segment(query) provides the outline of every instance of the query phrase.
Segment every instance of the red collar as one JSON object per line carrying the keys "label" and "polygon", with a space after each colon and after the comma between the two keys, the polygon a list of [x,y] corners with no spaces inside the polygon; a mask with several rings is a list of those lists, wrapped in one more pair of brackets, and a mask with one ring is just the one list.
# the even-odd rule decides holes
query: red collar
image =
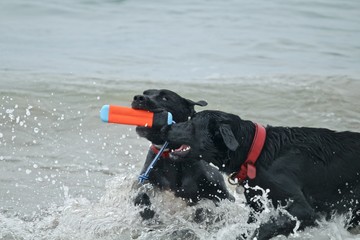
{"label": "red collar", "polygon": [[243,164],[241,166],[240,171],[229,176],[233,179],[238,179],[238,182],[244,181],[247,177],[250,179],[254,179],[256,176],[256,169],[255,164],[260,155],[264,145],[266,137],[266,129],[262,125],[255,123],[255,133],[251,147],[248,154],[247,158]]}
{"label": "red collar", "polygon": [[[165,149],[161,155],[161,157],[165,158],[169,158],[170,151],[169,149]],[[152,144],[150,147],[150,148],[153,152],[155,155],[159,152],[160,149],[155,146],[155,144]]]}

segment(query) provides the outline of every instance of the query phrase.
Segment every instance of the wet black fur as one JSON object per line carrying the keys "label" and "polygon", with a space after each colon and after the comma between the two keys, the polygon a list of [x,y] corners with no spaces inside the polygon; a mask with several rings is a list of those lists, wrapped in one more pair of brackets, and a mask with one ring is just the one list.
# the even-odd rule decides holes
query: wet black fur
{"label": "wet black fur", "polygon": [[[204,161],[197,161],[189,159],[185,162],[176,162],[172,161],[168,158],[161,157],[156,164],[150,173],[149,178],[149,182],[154,185],[163,190],[170,190],[174,192],[175,196],[183,198],[187,200],[189,204],[195,203],[201,199],[210,199],[217,202],[223,199],[233,199],[226,187],[222,174],[216,169]],[[148,110],[153,112],[165,110],[172,113],[174,121],[179,122],[185,122],[195,114],[194,105],[204,106],[208,104],[204,101],[195,102],[184,98],[169,90],[162,89],[162,90],[151,89],[143,92],[143,94],[134,96],[132,107],[138,109]],[[143,137],[155,144],[159,145],[164,143],[160,135],[160,128],[137,127],[136,130],[139,136]],[[146,193],[140,193],[135,200],[135,204],[149,206],[151,205],[150,199]],[[152,161],[156,154],[151,150],[149,150],[141,173],[144,173]],[[154,216],[153,212],[147,208],[141,214],[144,219],[148,219]],[[180,146],[170,144],[168,148],[176,148]]]}
{"label": "wet black fur", "polygon": [[[255,179],[246,181],[250,187],[259,186],[264,189],[270,189],[269,197],[275,207],[288,204],[286,208],[289,213],[301,222],[301,228],[315,225],[315,220],[322,216],[330,216],[335,213],[347,213],[353,209],[353,217],[349,222],[349,228],[359,224],[360,215],[358,210],[360,206],[360,133],[352,132],[336,132],[331,130],[320,128],[290,127],[278,127],[266,126],[267,135],[265,145],[259,158],[256,163],[257,174]],[[241,165],[245,160],[253,140],[255,126],[253,122],[240,119],[238,116],[218,111],[204,111],[196,114],[191,121],[177,124],[163,129],[164,138],[175,144],[190,144],[191,149],[186,158],[205,160],[211,162],[228,174],[239,171]],[[286,215],[280,215],[260,225],[257,234],[257,239],[268,239],[277,235],[289,235],[295,227],[295,222]],[[251,188],[244,192],[248,203],[255,211],[262,211],[262,205],[250,200],[259,193]]]}

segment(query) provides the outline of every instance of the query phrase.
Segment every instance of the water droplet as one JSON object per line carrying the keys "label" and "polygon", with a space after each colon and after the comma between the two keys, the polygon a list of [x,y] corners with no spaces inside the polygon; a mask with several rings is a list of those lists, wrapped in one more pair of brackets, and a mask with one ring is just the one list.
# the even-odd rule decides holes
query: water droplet
{"label": "water droplet", "polygon": [[0,138],[4,137],[3,136],[3,133],[0,133]]}
{"label": "water droplet", "polygon": [[30,174],[32,171],[30,169],[26,169],[25,173],[26,171],[26,174]]}
{"label": "water droplet", "polygon": [[39,132],[39,128],[35,127],[34,130],[35,133],[38,133]]}

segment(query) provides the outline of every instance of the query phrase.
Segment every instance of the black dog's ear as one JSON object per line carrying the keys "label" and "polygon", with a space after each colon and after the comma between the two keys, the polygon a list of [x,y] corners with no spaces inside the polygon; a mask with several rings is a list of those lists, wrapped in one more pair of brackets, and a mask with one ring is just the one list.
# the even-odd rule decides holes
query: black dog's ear
{"label": "black dog's ear", "polygon": [[202,100],[195,102],[191,100],[187,99],[186,99],[189,104],[191,105],[206,106],[207,106],[208,103],[206,101]]}
{"label": "black dog's ear", "polygon": [[220,123],[219,130],[225,144],[230,150],[235,151],[239,146],[239,144],[235,137],[230,125],[222,123],[221,125]]}

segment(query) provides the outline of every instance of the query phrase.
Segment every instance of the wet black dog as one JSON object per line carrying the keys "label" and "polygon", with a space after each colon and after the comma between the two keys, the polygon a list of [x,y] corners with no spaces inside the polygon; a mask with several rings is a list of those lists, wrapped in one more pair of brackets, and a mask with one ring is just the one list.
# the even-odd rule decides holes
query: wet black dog
{"label": "wet black dog", "polygon": [[[233,199],[226,187],[222,174],[215,168],[211,166],[205,161],[197,161],[189,159],[185,162],[174,162],[169,159],[169,153],[170,149],[177,149],[179,145],[170,144],[150,173],[148,181],[163,190],[170,190],[174,192],[176,196],[186,199],[190,204],[195,203],[201,199],[210,199],[217,202],[223,199]],[[132,104],[132,108],[146,110],[156,112],[165,110],[172,113],[175,122],[184,122],[191,118],[195,113],[194,106],[206,106],[207,102],[203,101],[196,102],[184,98],[169,90],[157,90],[153,89],[144,91],[142,95],[135,95]],[[144,166],[141,172],[144,173],[161,147],[164,143],[160,135],[160,128],[137,127],[136,131],[138,135],[147,139],[153,143],[148,152]],[[135,200],[135,204],[150,206],[151,202],[147,193],[140,193]],[[148,219],[154,217],[154,212],[147,207],[141,214],[144,219]]]}
{"label": "wet black dog", "polygon": [[189,121],[166,127],[162,130],[164,138],[174,144],[184,144],[182,148],[187,151],[174,151],[169,155],[177,161],[189,159],[203,159],[214,164],[227,174],[242,172],[245,179],[241,184],[246,187],[245,196],[250,206],[256,211],[262,211],[262,205],[253,201],[259,196],[260,192],[255,186],[270,190],[268,197],[275,207],[284,206],[289,214],[281,214],[262,224],[255,234],[258,239],[268,239],[277,235],[288,235],[293,231],[297,219],[300,223],[300,229],[315,225],[315,221],[321,216],[329,217],[334,213],[344,213],[353,212],[349,228],[359,224],[360,214],[360,133],[350,132],[336,132],[328,129],[296,127],[276,127],[268,126],[263,128],[265,135],[263,148],[260,143],[259,154],[253,165],[245,165],[244,162],[248,157],[249,152],[253,152],[257,141],[253,141],[256,132],[256,139],[260,139],[258,125],[250,121],[242,120],[238,116],[218,111],[203,111],[198,113]]}

